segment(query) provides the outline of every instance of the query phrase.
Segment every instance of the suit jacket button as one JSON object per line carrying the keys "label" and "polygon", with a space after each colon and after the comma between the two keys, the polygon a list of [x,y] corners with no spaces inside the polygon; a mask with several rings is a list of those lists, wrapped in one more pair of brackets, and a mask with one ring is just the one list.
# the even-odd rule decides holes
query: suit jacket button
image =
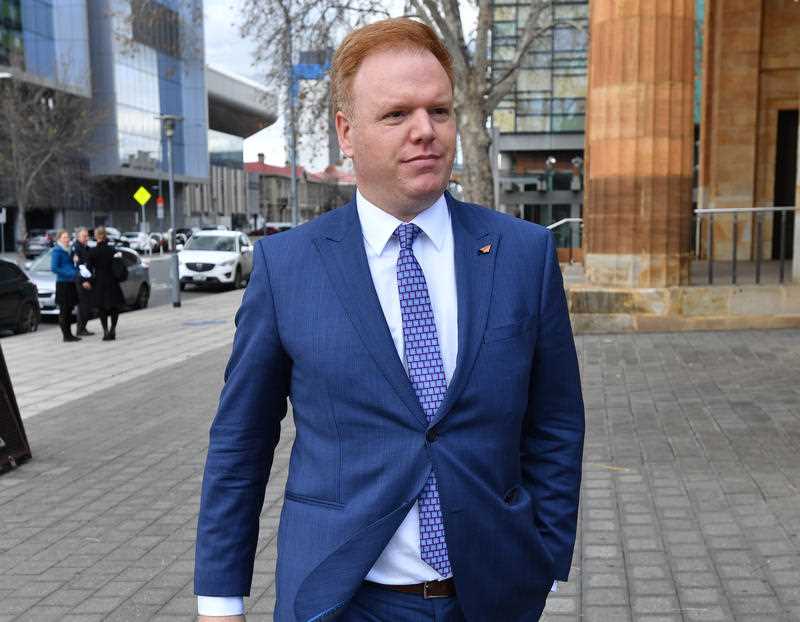
{"label": "suit jacket button", "polygon": [[512,489],[506,493],[504,500],[508,504],[512,503],[514,501],[516,494],[516,489]]}
{"label": "suit jacket button", "polygon": [[431,443],[436,441],[438,437],[438,432],[434,429],[429,429],[426,433],[426,438],[427,442]]}

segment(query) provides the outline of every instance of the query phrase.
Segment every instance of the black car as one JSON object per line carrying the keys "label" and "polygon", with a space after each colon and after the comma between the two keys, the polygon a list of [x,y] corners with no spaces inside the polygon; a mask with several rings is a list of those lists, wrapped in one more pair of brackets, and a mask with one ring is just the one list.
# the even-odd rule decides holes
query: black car
{"label": "black car", "polygon": [[19,267],[11,262],[0,260],[0,330],[10,330],[17,334],[34,331],[38,328],[40,317],[40,309],[37,288]]}

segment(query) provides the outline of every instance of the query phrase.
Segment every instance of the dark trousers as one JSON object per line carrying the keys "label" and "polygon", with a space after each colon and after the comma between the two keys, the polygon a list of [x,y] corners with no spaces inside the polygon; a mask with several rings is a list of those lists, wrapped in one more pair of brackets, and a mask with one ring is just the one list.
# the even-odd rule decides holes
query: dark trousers
{"label": "dark trousers", "polygon": [[77,329],[79,331],[86,328],[87,323],[90,319],[92,307],[92,294],[91,290],[84,289],[81,284],[77,284],[78,314]]}
{"label": "dark trousers", "polygon": [[364,584],[349,603],[337,622],[464,622],[465,618],[458,603],[457,597],[424,599],[421,595],[403,593],[383,588]]}
{"label": "dark trousers", "polygon": [[[367,584],[363,584],[340,616],[336,618],[337,622],[465,622],[466,619],[459,605],[457,597],[424,599],[421,595],[403,593]],[[532,608],[525,620],[537,620],[541,617],[549,591],[542,593],[541,601]]]}
{"label": "dark trousers", "polygon": [[56,302],[59,307],[59,324],[64,338],[71,337],[71,319],[72,313],[77,301],[77,294],[74,282],[56,282]]}

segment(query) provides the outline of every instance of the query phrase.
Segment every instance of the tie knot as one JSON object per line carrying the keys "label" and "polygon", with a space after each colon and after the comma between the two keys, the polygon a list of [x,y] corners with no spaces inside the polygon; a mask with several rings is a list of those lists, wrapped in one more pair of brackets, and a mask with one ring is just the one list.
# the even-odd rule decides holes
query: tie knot
{"label": "tie knot", "polygon": [[399,225],[393,235],[398,238],[400,244],[401,250],[411,249],[415,238],[421,230],[417,225],[410,223]]}

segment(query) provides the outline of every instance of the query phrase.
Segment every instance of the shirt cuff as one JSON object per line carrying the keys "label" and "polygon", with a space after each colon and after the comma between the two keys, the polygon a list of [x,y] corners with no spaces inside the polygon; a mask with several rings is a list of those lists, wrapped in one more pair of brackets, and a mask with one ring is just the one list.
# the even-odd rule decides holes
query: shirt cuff
{"label": "shirt cuff", "polygon": [[231,616],[244,614],[244,597],[225,597],[203,596],[197,596],[198,615],[211,616]]}

